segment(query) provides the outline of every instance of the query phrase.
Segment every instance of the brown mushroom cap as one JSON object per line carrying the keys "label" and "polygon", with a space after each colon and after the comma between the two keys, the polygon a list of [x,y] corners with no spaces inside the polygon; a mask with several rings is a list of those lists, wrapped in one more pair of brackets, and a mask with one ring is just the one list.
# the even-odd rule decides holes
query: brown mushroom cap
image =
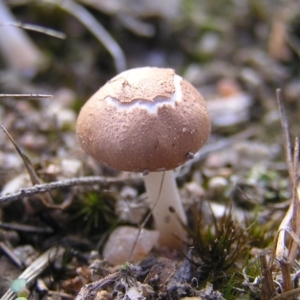
{"label": "brown mushroom cap", "polygon": [[79,142],[84,151],[98,161],[118,170],[141,172],[148,171],[152,172],[173,169],[187,161],[190,153],[196,153],[208,139],[210,134],[210,122],[204,100],[197,90],[189,83],[179,76],[171,69],[144,67],[129,70],[121,73],[109,81],[90,98],[82,108],[78,117],[76,130]]}

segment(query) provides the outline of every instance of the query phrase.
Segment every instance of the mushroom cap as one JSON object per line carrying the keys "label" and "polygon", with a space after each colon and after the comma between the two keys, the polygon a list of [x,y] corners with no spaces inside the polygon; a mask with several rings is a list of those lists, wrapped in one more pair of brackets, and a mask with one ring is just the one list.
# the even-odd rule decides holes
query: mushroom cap
{"label": "mushroom cap", "polygon": [[209,137],[211,126],[205,103],[199,92],[189,83],[181,77],[175,74],[175,70],[153,67],[145,67],[126,70],[109,81],[94,94],[85,104],[80,111],[77,122],[76,130],[79,142],[84,151],[98,161],[118,170],[140,172],[153,172],[174,169],[185,162],[202,147]]}

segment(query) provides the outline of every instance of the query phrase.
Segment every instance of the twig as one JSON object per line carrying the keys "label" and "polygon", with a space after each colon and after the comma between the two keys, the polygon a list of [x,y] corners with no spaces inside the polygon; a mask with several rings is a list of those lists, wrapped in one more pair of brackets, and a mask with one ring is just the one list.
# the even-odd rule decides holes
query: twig
{"label": "twig", "polygon": [[119,183],[129,183],[138,181],[142,182],[141,176],[137,176],[133,178],[127,179],[110,178],[98,176],[93,176],[89,177],[83,177],[75,178],[67,180],[35,185],[31,187],[22,189],[18,192],[13,194],[0,197],[0,206],[13,201],[19,200],[25,197],[31,196],[36,194],[48,192],[52,190],[65,188],[67,187],[87,185],[92,185],[96,184],[101,186],[105,186],[110,184]]}
{"label": "twig", "polygon": [[75,299],[76,300],[85,300],[87,299],[108,284],[117,280],[121,278],[121,272],[117,272],[106,276],[106,277],[95,282],[90,283],[83,286]]}
{"label": "twig", "polygon": [[134,266],[129,263],[125,263],[120,267],[119,271],[109,275],[95,282],[93,282],[82,287],[75,300],[83,300],[90,299],[91,296],[93,296],[105,286],[113,282],[123,279],[123,283],[131,287],[137,284],[137,282],[136,275],[134,270]]}
{"label": "twig", "polygon": [[0,228],[12,230],[24,232],[33,233],[52,233],[53,231],[53,229],[49,227],[41,227],[28,225],[22,224],[8,223],[4,223],[0,222]]}
{"label": "twig", "polygon": [[78,4],[71,0],[45,0],[45,1],[56,5],[67,12],[72,15],[80,21],[104,46],[111,55],[114,60],[115,67],[118,73],[124,71],[126,68],[126,61],[125,56],[122,50],[115,40],[111,36],[99,22],[82,6]]}

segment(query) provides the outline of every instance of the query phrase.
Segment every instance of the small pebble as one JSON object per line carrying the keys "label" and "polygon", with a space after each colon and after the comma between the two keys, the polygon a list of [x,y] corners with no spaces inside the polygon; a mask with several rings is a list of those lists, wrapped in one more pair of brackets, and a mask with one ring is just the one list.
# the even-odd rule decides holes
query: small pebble
{"label": "small pebble", "polygon": [[228,186],[228,180],[225,178],[221,176],[216,176],[212,178],[211,178],[208,183],[208,188],[210,192],[213,196],[218,196],[222,195]]}
{"label": "small pebble", "polygon": [[[151,250],[157,243],[159,235],[158,231],[153,231],[142,229],[139,235],[139,230],[137,228],[128,226],[122,226],[115,229],[111,234],[109,238],[104,247],[103,254],[103,258],[113,265],[121,264],[128,261],[133,262],[139,261],[148,255]],[[135,244],[134,250],[130,258],[130,255],[134,244]],[[139,236],[137,240],[138,233]]]}
{"label": "small pebble", "polygon": [[111,295],[111,294],[104,290],[103,290],[99,292],[98,292],[96,296],[95,300],[111,300],[113,299]]}

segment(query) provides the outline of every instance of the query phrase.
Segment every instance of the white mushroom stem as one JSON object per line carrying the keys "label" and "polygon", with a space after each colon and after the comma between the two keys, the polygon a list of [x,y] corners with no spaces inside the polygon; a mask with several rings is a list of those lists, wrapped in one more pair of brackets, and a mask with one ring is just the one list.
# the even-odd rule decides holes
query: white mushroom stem
{"label": "white mushroom stem", "polygon": [[2,0],[0,0],[0,50],[7,65],[11,68],[17,71],[29,76],[34,75],[37,70],[46,62],[44,55],[30,39],[24,31],[23,29],[10,25],[17,23],[13,15]]}
{"label": "white mushroom stem", "polygon": [[152,172],[145,176],[145,185],[149,200],[152,205],[152,213],[155,223],[156,229],[160,232],[159,243],[166,246],[179,249],[183,246],[183,243],[186,239],[187,234],[183,227],[183,224],[187,224],[187,219],[179,194],[173,170],[163,172]]}

